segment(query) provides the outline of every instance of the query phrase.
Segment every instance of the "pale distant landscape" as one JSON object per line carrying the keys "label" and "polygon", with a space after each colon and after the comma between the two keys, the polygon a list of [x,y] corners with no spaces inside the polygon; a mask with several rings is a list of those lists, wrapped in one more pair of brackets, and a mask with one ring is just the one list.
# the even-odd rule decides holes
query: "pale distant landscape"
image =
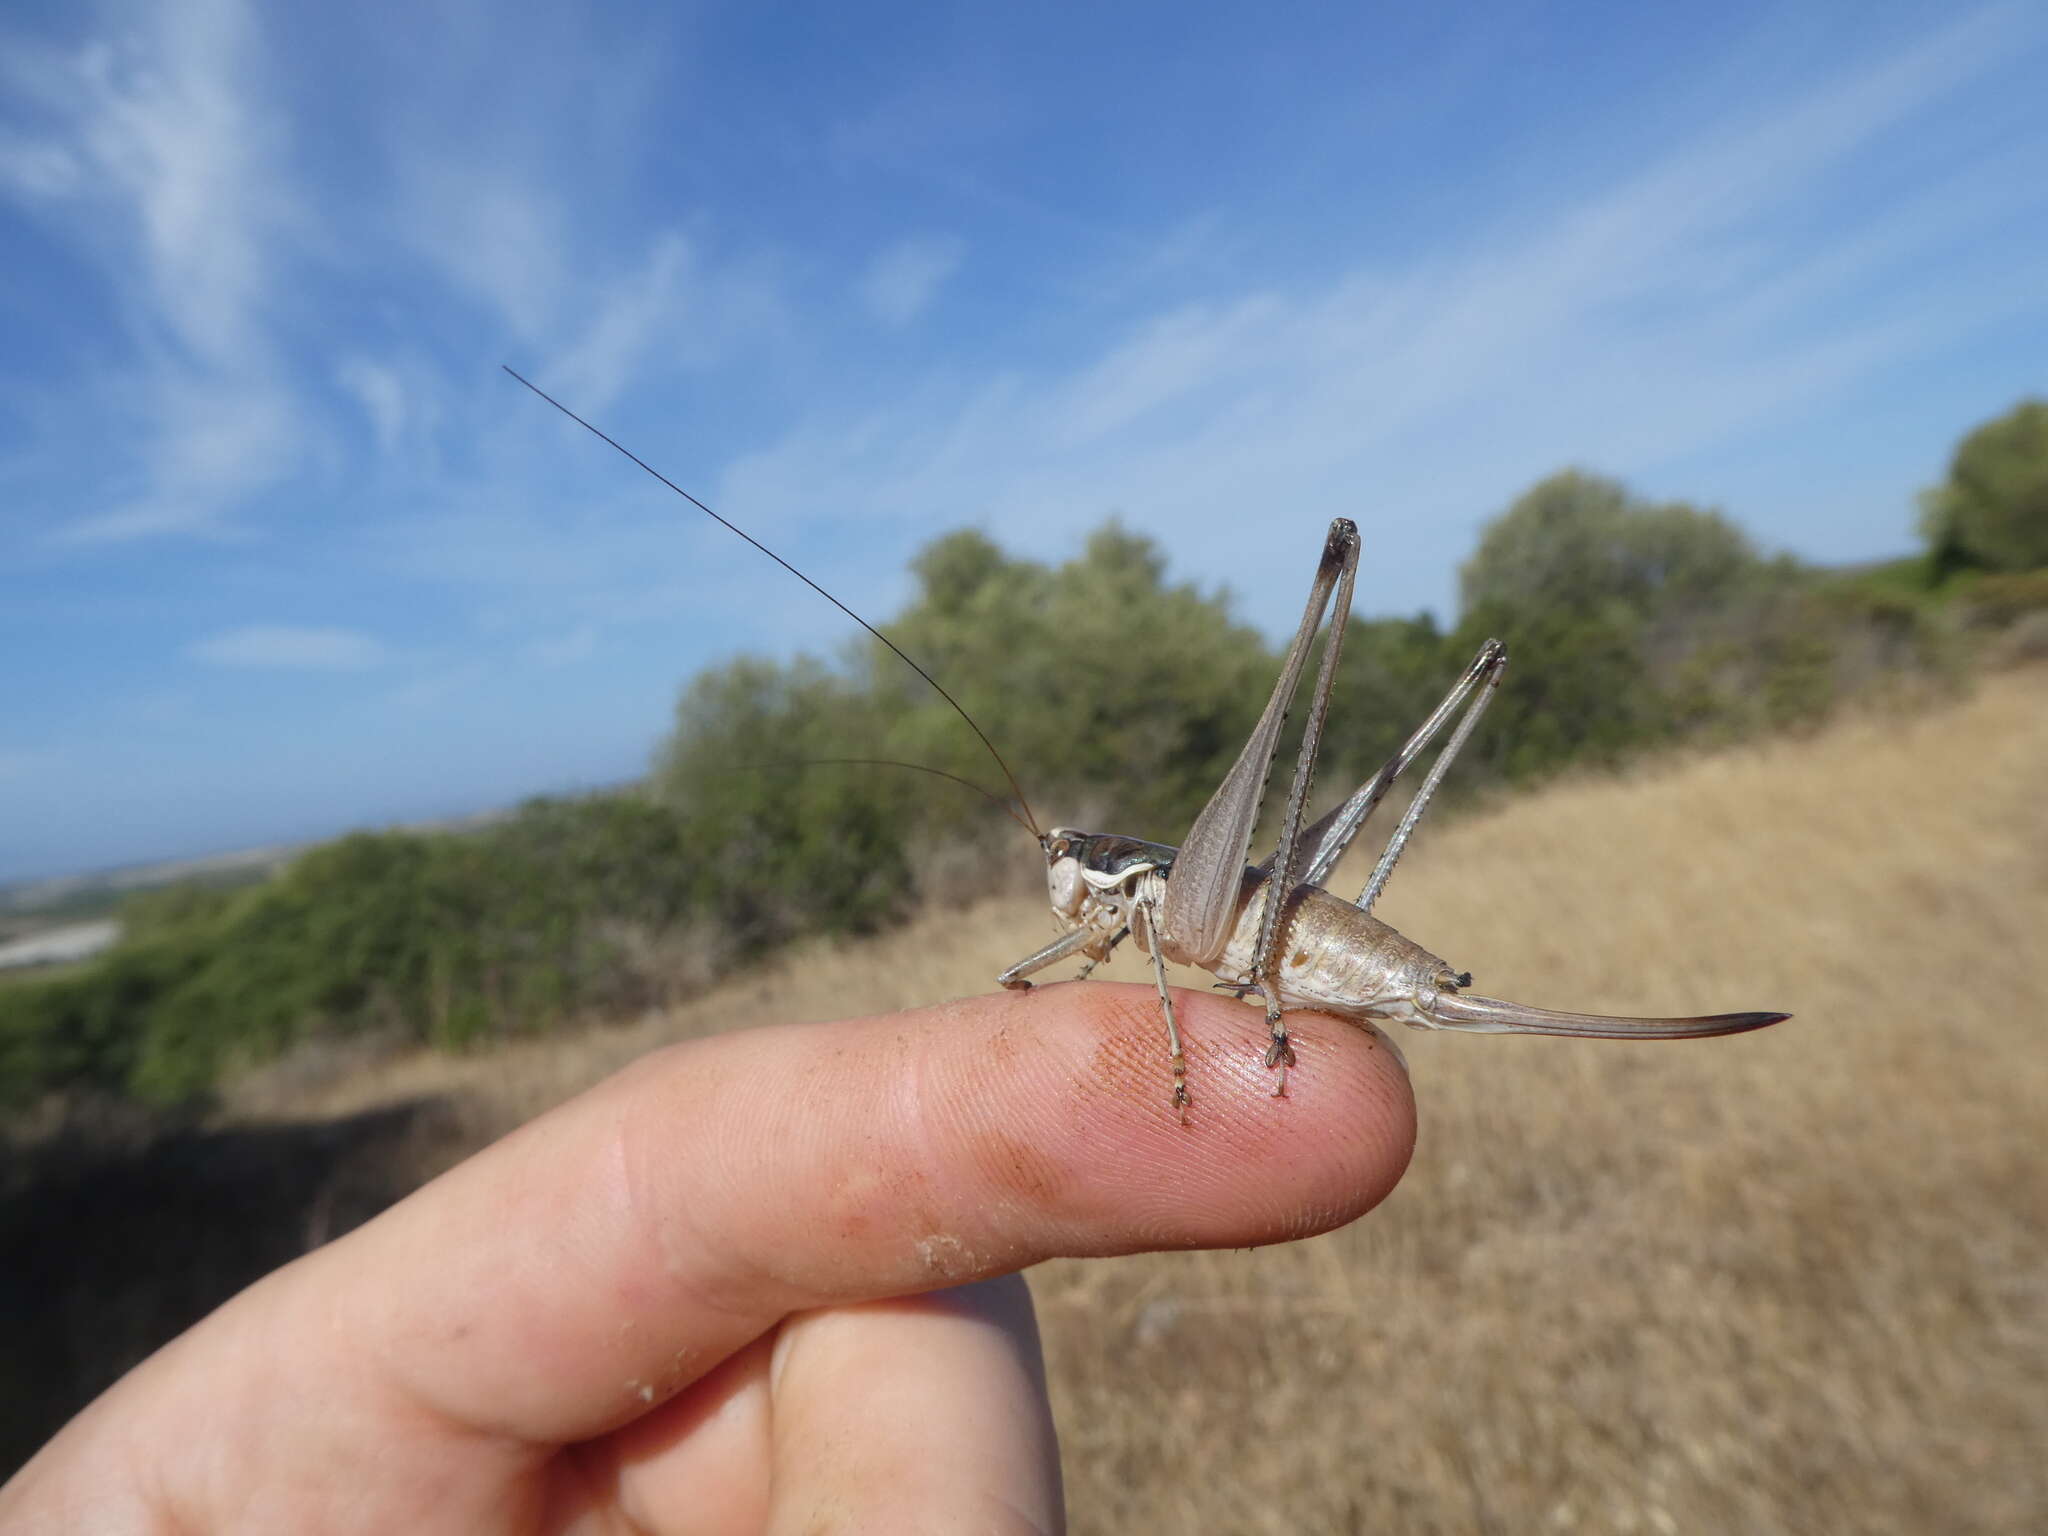
{"label": "pale distant landscape", "polygon": [[0,970],[37,966],[67,964],[85,959],[106,949],[118,939],[121,930],[118,922],[110,918],[42,927],[0,943]]}
{"label": "pale distant landscape", "polygon": [[[187,883],[229,887],[269,878],[316,844],[303,842],[261,845],[173,859],[144,861],[115,867],[0,883],[0,969],[72,962],[102,951],[119,935],[118,924],[108,917],[127,896]],[[500,808],[470,815],[409,824],[409,830],[457,832],[491,825],[508,814]]]}
{"label": "pale distant landscape", "polygon": [[[1814,735],[1564,780],[1421,838],[1381,910],[1499,996],[1619,1012],[1784,1007],[1792,1022],[1740,1039],[1661,1046],[1403,1034],[1424,1126],[1414,1168],[1388,1204],[1349,1230],[1282,1249],[1049,1264],[1031,1274],[1046,1336],[1076,1531],[2014,1531],[2048,1522],[2048,1187],[2038,1154],[2048,1110],[2048,807],[2048,670],[1987,675],[1966,699],[1913,713],[1862,711]],[[301,1053],[233,1083],[209,1133],[300,1170],[275,1190],[279,1250],[319,1241],[449,1161],[661,1042],[756,1023],[872,1012],[975,991],[1046,932],[1039,903],[1007,900],[925,918],[870,943],[813,946],[634,1024],[512,1045],[485,1055]],[[146,1349],[148,1280],[106,1262],[91,1305],[44,1321]],[[226,1280],[251,1240],[204,1229],[178,1247],[180,1272]]]}
{"label": "pale distant landscape", "polygon": [[182,881],[232,878],[240,876],[259,877],[284,865],[308,844],[279,844],[176,859],[141,862],[114,868],[24,880],[0,885],[0,913],[14,914],[24,922],[47,912],[112,901],[125,894]]}

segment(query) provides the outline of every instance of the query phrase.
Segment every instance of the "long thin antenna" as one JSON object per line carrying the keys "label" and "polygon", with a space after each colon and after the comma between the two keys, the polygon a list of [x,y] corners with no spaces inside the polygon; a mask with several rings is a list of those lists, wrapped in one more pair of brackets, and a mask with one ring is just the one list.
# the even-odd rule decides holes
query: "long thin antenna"
{"label": "long thin antenna", "polygon": [[1023,808],[1025,824],[1034,836],[1044,837],[1019,783],[987,735],[962,706],[933,676],[873,625],[792,564],[668,478],[615,439],[573,411],[507,365],[500,364],[503,371],[666,486],[817,592],[890,650],[925,681],[963,719],[1001,769],[1019,806]]}

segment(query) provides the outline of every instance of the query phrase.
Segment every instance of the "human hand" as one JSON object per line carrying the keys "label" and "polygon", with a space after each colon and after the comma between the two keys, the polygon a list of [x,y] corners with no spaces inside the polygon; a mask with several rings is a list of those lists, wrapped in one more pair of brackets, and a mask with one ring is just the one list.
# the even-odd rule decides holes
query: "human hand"
{"label": "human hand", "polygon": [[1044,1258],[1273,1243],[1337,1227],[1374,1206],[1400,1178],[1413,1144],[1413,1100],[1396,1055],[1353,1026],[1315,1014],[1289,1015],[1299,1063],[1285,1100],[1270,1097],[1262,1016],[1218,997],[1177,994],[1197,1101],[1186,1126],[1169,1106],[1156,996],[1150,988],[1093,984],[997,995],[846,1023],[740,1031],[661,1050],[499,1141],[354,1232],[260,1281],[138,1367],[76,1419],[0,1490],[0,1530],[201,1533],[870,1530],[1060,1530],[1059,1467],[1028,1296],[1015,1272]]}

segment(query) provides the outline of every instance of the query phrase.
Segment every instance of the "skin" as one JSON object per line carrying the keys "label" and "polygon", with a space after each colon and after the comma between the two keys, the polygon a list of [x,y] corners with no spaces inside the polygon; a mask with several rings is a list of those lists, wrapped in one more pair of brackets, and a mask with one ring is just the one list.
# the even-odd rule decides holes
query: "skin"
{"label": "skin", "polygon": [[1286,1099],[1271,1098],[1259,1011],[1198,993],[1178,993],[1196,1103],[1186,1126],[1171,1109],[1156,998],[1149,987],[1096,984],[1004,994],[847,1023],[748,1030],[661,1050],[494,1144],[361,1228],[263,1279],[130,1373],[0,1488],[0,1528],[12,1533],[450,1532],[1055,1531],[1064,1528],[1056,1447],[1023,1268],[1044,1258],[1276,1243],[1341,1226],[1385,1198],[1409,1161],[1414,1103],[1396,1054],[1356,1027],[1316,1014],[1289,1015],[1299,1062]]}

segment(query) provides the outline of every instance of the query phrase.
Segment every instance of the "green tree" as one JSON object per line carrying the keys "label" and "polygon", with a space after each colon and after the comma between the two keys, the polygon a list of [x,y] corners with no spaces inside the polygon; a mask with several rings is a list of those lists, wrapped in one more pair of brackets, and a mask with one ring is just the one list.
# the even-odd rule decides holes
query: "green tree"
{"label": "green tree", "polygon": [[1921,530],[1929,545],[1930,563],[1937,579],[1963,567],[2017,573],[2048,566],[2048,401],[2028,398],[2005,415],[1975,428],[1955,449],[1945,482],[1922,494]]}
{"label": "green tree", "polygon": [[878,728],[876,705],[845,676],[806,658],[786,666],[758,658],[743,658],[694,678],[678,704],[676,729],[658,756],[651,790],[676,818],[688,877],[683,895],[690,912],[721,929],[732,951],[749,954],[807,931],[868,931],[900,911],[912,887],[908,859],[910,806],[927,791],[900,772],[831,763],[832,759],[893,757],[885,732]]}
{"label": "green tree", "polygon": [[[1170,839],[1183,830],[1240,747],[1272,678],[1273,660],[1258,633],[1232,619],[1228,595],[1165,582],[1165,559],[1155,544],[1112,521],[1090,534],[1079,557],[1054,568],[1008,558],[967,560],[955,534],[931,547],[915,566],[924,587],[917,602],[888,628],[960,699],[1003,753],[1044,816],[1075,825],[1102,821],[1139,835]],[[997,772],[949,709],[890,658],[876,656],[877,685],[901,696],[906,711],[893,723],[891,741],[906,754],[987,781]],[[977,574],[972,587],[934,580],[971,566]]]}
{"label": "green tree", "polygon": [[1463,606],[1454,649],[1467,653],[1490,634],[1506,641],[1511,661],[1501,692],[1473,749],[1474,762],[1510,779],[1553,770],[1573,760],[1611,761],[1630,748],[1669,736],[1677,724],[1669,689],[1686,676],[1691,699],[1706,696],[1690,662],[1702,646],[1718,639],[1722,621],[1781,568],[1761,558],[1746,535],[1718,512],[1639,498],[1611,479],[1568,469],[1535,485],[1484,530],[1478,547],[1460,571]]}
{"label": "green tree", "polygon": [[1487,637],[1498,638],[1506,643],[1510,661],[1497,695],[1458,770],[1465,783],[1492,778],[1520,779],[1550,773],[1575,762],[1608,763],[1664,734],[1665,708],[1645,662],[1642,645],[1644,625],[1622,605],[1611,602],[1577,614],[1562,606],[1513,607],[1494,599],[1467,610],[1453,636],[1453,653],[1468,658]]}
{"label": "green tree", "polygon": [[[1092,534],[1078,558],[1055,568],[1007,556],[982,534],[965,530],[934,541],[913,562],[920,592],[883,630],[959,701],[1009,763],[1042,821],[1111,826],[1166,839],[1184,829],[1239,747],[1272,676],[1273,661],[1257,633],[1232,621],[1227,597],[1167,583],[1164,558],[1152,542],[1111,522]],[[694,902],[748,950],[814,927],[868,929],[945,885],[984,885],[990,860],[1017,868],[1017,830],[970,793],[900,769],[842,765],[838,758],[886,759],[953,773],[1004,799],[1009,785],[974,733],[926,683],[881,645],[862,638],[835,665],[744,660],[698,678],[686,693],[654,776],[658,797],[684,820],[703,882]],[[958,882],[955,869],[975,870],[974,882]]]}
{"label": "green tree", "polygon": [[1465,612],[1493,603],[1519,611],[1558,608],[1584,612],[1617,601],[1640,616],[1711,606],[1754,577],[1762,562],[1747,536],[1719,513],[1680,502],[1652,503],[1636,497],[1618,481],[1569,469],[1536,484],[1484,530],[1479,546],[1460,570],[1461,600]]}

